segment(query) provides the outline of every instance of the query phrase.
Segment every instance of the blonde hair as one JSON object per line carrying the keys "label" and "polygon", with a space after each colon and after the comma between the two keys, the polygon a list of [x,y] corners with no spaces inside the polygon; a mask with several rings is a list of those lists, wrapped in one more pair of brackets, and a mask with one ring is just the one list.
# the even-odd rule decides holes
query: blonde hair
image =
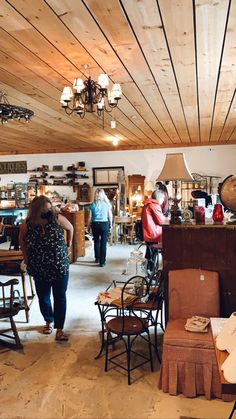
{"label": "blonde hair", "polygon": [[98,207],[101,207],[102,203],[102,202],[106,202],[109,206],[110,208],[111,206],[110,202],[104,190],[105,189],[99,188],[95,190],[94,197],[94,201]]}

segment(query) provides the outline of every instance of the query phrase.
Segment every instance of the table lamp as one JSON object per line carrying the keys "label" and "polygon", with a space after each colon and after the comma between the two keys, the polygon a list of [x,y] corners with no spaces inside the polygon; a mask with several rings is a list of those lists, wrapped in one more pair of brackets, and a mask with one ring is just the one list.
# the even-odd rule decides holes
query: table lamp
{"label": "table lamp", "polygon": [[164,181],[172,181],[174,188],[174,198],[172,198],[173,204],[171,207],[171,213],[170,224],[180,224],[182,221],[181,214],[181,210],[179,206],[180,199],[177,198],[178,181],[185,181],[185,182],[194,180],[189,170],[183,153],[167,153],[166,158],[164,165],[160,174],[157,180]]}

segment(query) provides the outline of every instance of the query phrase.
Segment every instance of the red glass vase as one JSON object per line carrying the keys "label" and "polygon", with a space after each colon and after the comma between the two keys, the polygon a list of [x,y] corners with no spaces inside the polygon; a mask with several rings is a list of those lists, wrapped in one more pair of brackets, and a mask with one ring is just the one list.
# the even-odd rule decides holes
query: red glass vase
{"label": "red glass vase", "polygon": [[216,223],[222,223],[224,218],[224,216],[223,209],[221,204],[215,204],[214,207],[212,218],[215,224]]}
{"label": "red glass vase", "polygon": [[205,224],[205,208],[202,206],[195,206],[194,210],[195,212],[195,218],[196,224]]}

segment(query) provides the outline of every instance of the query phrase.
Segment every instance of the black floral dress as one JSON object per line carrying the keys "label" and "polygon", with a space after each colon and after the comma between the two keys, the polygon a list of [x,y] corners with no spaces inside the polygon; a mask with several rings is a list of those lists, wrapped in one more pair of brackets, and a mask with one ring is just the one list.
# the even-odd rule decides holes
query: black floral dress
{"label": "black floral dress", "polygon": [[61,280],[69,270],[69,257],[66,244],[64,238],[64,230],[54,219],[44,226],[38,225],[33,225],[27,222],[27,230],[25,236],[25,241],[27,249],[28,259],[28,273],[33,276],[35,280],[52,281]]}

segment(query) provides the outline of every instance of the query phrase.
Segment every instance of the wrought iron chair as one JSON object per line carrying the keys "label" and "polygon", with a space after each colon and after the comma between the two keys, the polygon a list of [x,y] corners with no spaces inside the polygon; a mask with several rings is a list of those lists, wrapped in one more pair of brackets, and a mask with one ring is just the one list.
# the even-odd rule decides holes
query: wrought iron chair
{"label": "wrought iron chair", "polygon": [[[0,319],[9,319],[11,326],[11,330],[14,335],[9,335],[5,330],[0,332],[0,336],[6,337],[6,338],[15,340],[15,346],[18,350],[24,347],[21,343],[15,323],[14,319],[13,317],[18,314],[21,307],[19,302],[14,302],[14,286],[20,282],[16,279],[12,279],[4,283],[0,282]],[[10,287],[8,294],[7,293],[7,287]]]}
{"label": "wrought iron chair", "polygon": [[[143,312],[149,314],[149,327],[154,327],[154,347],[156,355],[158,359],[159,363],[161,363],[161,359],[160,355],[158,351],[158,335],[157,330],[159,325],[164,333],[164,329],[165,331],[164,324],[163,314],[164,310],[164,276],[162,271],[159,270],[155,271],[155,269],[148,279],[149,292],[149,297],[147,302],[137,301],[133,304],[133,309],[137,311],[140,310],[141,317]],[[160,322],[159,319],[159,313],[160,315]]]}
{"label": "wrought iron chair", "polygon": [[[149,300],[150,294],[149,282],[147,278],[140,276],[134,276],[123,285],[121,292],[121,296],[119,300],[112,303],[116,306],[114,316],[111,318],[111,310],[104,316],[104,320],[107,334],[106,345],[105,370],[106,372],[108,369],[108,364],[111,363],[128,372],[128,384],[131,385],[131,371],[149,362],[151,370],[153,372],[152,347],[149,328],[152,321],[152,309],[155,302],[151,303],[149,307],[145,304]],[[148,349],[148,355],[138,352],[132,348],[138,336],[140,337],[147,343]],[[117,340],[123,341],[125,349],[122,351],[111,356],[109,352],[109,346],[115,342],[117,342]],[[141,362],[131,367],[131,355],[134,354],[140,358],[141,358]],[[117,358],[120,357],[126,353],[126,359],[127,367],[117,362]],[[136,306],[139,302],[145,305],[145,308],[140,306]],[[120,309],[117,311],[117,306]]]}

